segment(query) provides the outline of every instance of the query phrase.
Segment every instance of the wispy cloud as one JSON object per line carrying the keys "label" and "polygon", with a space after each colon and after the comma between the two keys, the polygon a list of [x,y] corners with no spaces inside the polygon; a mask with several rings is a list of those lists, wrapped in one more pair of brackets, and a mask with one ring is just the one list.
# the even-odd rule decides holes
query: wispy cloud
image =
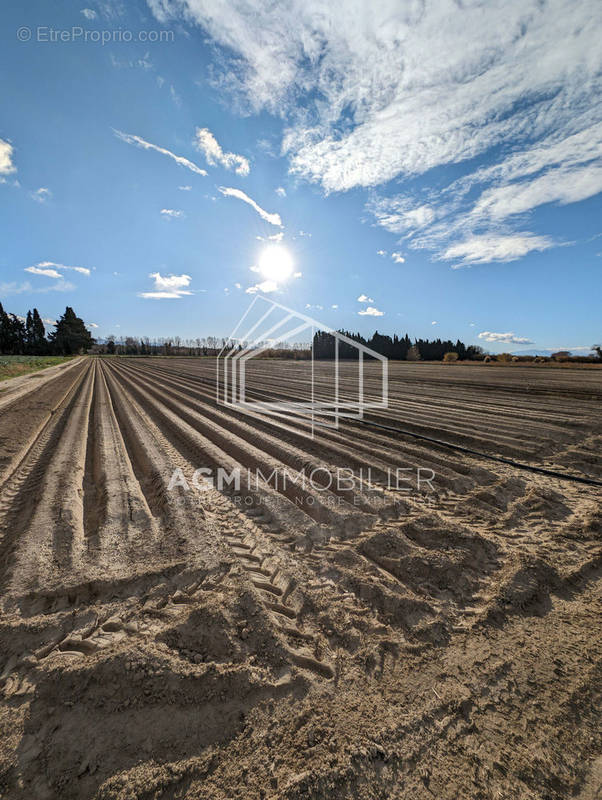
{"label": "wispy cloud", "polygon": [[125,142],[147,150],[152,150],[167,156],[176,162],[180,166],[186,168],[195,173],[205,177],[208,173],[193,162],[186,158],[175,154],[169,150],[160,146],[151,143],[136,135],[128,134],[122,132],[118,130],[113,129],[116,136]]}
{"label": "wispy cloud", "polygon": [[415,231],[425,227],[434,221],[436,214],[433,208],[426,204],[416,205],[412,199],[404,195],[399,195],[385,198],[374,197],[368,202],[367,207],[374,216],[378,225],[395,234],[403,234],[409,231]]}
{"label": "wispy cloud", "polygon": [[182,185],[178,186],[178,189],[182,191],[190,191],[192,190],[192,186],[188,185]]}
{"label": "wispy cloud", "polygon": [[35,265],[38,267],[44,268],[49,267],[53,267],[61,271],[66,270],[74,271],[87,276],[91,276],[91,269],[86,267],[78,266],[70,266],[50,261],[42,261]]}
{"label": "wispy cloud", "polygon": [[485,331],[478,334],[478,338],[482,339],[488,342],[521,344],[533,344],[533,341],[525,337],[516,336],[514,332],[500,333]]}
{"label": "wispy cloud", "polygon": [[393,252],[391,255],[392,260],[396,263],[405,263],[405,259],[401,253],[399,252]]}
{"label": "wispy cloud", "polygon": [[212,167],[220,164],[227,169],[233,169],[237,175],[246,176],[250,173],[250,165],[248,159],[241,155],[224,151],[210,130],[206,128],[196,128],[196,146],[204,154],[207,161]]}
{"label": "wispy cloud", "polygon": [[189,288],[192,277],[186,274],[178,275],[167,275],[163,276],[158,272],[148,274],[153,280],[154,286],[152,290],[138,293],[138,296],[145,299],[177,299],[193,293]]}
{"label": "wispy cloud", "polygon": [[275,281],[271,280],[266,280],[253,286],[248,287],[245,292],[249,294],[254,294],[259,292],[268,293],[274,292],[278,290],[278,285]]}
{"label": "wispy cloud", "polygon": [[357,302],[364,303],[373,303],[374,301],[373,299],[365,294],[361,293],[363,294],[358,295]]}
{"label": "wispy cloud", "polygon": [[277,213],[269,213],[259,206],[254,200],[241,190],[235,188],[219,186],[219,191],[225,196],[233,197],[241,200],[251,206],[260,216],[263,219],[274,226],[283,227],[280,215]]}
{"label": "wispy cloud", "polygon": [[495,262],[506,262],[518,259],[533,251],[544,251],[554,246],[554,241],[548,237],[536,235],[528,232],[519,234],[495,235],[474,235],[463,241],[448,247],[440,256],[441,260],[451,260],[459,262],[452,268]]}
{"label": "wispy cloud", "polygon": [[283,198],[287,196],[287,194],[285,188],[281,186],[280,186],[275,189],[275,191],[278,196]]}
{"label": "wispy cloud", "polygon": [[51,190],[45,187],[41,187],[30,193],[31,197],[38,202],[43,203],[52,198],[52,194]]}
{"label": "wispy cloud", "polygon": [[4,282],[0,283],[0,297],[24,293],[33,291],[31,283],[28,281],[19,283],[15,282]]}
{"label": "wispy cloud", "polygon": [[[243,7],[219,7],[188,0],[153,2],[150,7],[160,19],[181,14],[193,19],[233,53],[237,69],[229,67],[227,86],[235,86],[250,108],[292,113],[299,94],[311,102],[313,114],[300,116],[289,129],[285,142],[295,172],[322,183],[328,191],[380,184],[402,174],[416,174],[441,164],[460,162],[502,142],[510,135],[537,137],[554,125],[569,132],[594,112],[600,24],[597,3],[557,0],[551,9],[533,0],[511,0],[501,5],[431,3],[425,6],[362,2],[357,10],[364,22],[363,35],[358,36],[356,15],[343,15],[328,0],[316,0],[310,6],[298,2],[276,7],[251,0]],[[560,18],[571,21],[561,36],[556,22]],[[352,117],[341,135],[341,119],[348,121],[350,108]],[[365,65],[370,63],[370,80],[366,80]],[[468,30],[472,47],[465,47]]]}
{"label": "wispy cloud", "polygon": [[24,289],[23,292],[27,290],[39,292],[58,291],[68,291],[76,288],[74,284],[65,280],[63,272],[68,271],[73,271],[89,277],[91,273],[90,269],[86,267],[76,266],[69,266],[50,261],[41,261],[34,265],[24,268],[24,271],[30,274],[53,279],[56,283],[39,287],[33,288],[28,284],[29,289]]}
{"label": "wispy cloud", "polygon": [[81,14],[83,14],[86,19],[91,20],[95,19],[97,17],[97,13],[92,9],[86,8],[82,9],[81,10]]}
{"label": "wispy cloud", "polygon": [[166,218],[180,218],[184,216],[184,212],[180,210],[163,208],[160,212],[161,215]]}
{"label": "wispy cloud", "polygon": [[[286,119],[282,151],[289,158],[290,172],[321,185],[326,192],[381,186],[395,179],[425,175],[436,167],[453,166],[454,175],[470,172],[444,186],[439,177],[412,196],[374,197],[368,206],[379,226],[408,240],[408,247],[432,250],[436,257],[474,237],[525,237],[538,250],[537,238],[513,227],[516,219],[548,203],[568,204],[589,198],[602,191],[602,110],[598,101],[602,20],[596,0],[551,0],[509,0],[503,3],[454,3],[443,0],[415,4],[358,0],[354,14],[341,14],[337,5],[324,0],[271,5],[253,0],[232,7],[196,0],[148,0],[158,19],[177,18],[200,25],[224,50],[221,89],[234,93],[236,102],[250,112],[270,111]],[[524,248],[492,248],[493,260],[505,261],[524,256]]]}
{"label": "wispy cloud", "polygon": [[260,241],[272,241],[279,242],[283,240],[284,236],[284,232],[281,231],[277,233],[266,236],[256,235],[256,239]]}
{"label": "wispy cloud", "polygon": [[384,312],[375,307],[369,306],[364,309],[357,312],[360,316],[372,316],[379,317],[384,315]]}
{"label": "wispy cloud", "polygon": [[11,143],[0,138],[0,176],[5,176],[16,172],[16,168],[13,162],[14,149]]}
{"label": "wispy cloud", "polygon": [[25,268],[25,271],[35,275],[39,275],[55,279],[59,279],[63,276],[56,270],[51,268],[35,266],[30,266]]}

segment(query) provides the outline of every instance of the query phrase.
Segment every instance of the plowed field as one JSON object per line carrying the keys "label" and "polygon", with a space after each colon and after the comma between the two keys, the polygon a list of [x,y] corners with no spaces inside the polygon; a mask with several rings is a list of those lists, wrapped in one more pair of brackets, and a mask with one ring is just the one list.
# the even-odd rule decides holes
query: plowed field
{"label": "plowed field", "polygon": [[[302,417],[243,413],[217,404],[214,359],[86,358],[7,384],[0,395],[0,798],[124,800],[266,798],[525,798],[598,798],[602,773],[601,488],[490,460],[488,455],[602,482],[602,370],[552,369],[532,366],[389,364],[389,408],[365,415],[368,422],[401,429],[397,432],[343,420],[338,428],[316,427]],[[260,361],[248,369],[249,396],[274,400],[309,398],[306,363]],[[207,476],[243,474],[242,485],[201,483],[198,468]],[[316,364],[316,388],[328,396],[331,366]],[[307,481],[256,481],[256,475],[309,474]],[[341,391],[353,390],[353,365],[342,365]],[[366,363],[366,386],[377,391],[379,370]],[[363,479],[339,483],[340,470]]]}

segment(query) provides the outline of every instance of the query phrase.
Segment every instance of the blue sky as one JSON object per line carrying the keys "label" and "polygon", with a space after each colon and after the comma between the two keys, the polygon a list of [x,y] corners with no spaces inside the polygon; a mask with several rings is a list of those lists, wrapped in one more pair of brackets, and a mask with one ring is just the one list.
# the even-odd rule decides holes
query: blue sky
{"label": "blue sky", "polygon": [[602,199],[601,16],[596,1],[454,3],[438,0],[423,5],[395,0],[356,0],[347,7],[322,0],[294,0],[274,6],[256,0],[212,4],[206,0],[148,0],[22,4],[9,0],[1,8],[0,198],[3,228],[0,255],[0,301],[18,315],[35,306],[50,321],[71,304],[98,335],[182,336],[228,335],[257,290],[337,328],[460,339],[494,351],[567,347],[584,352],[601,339]]}

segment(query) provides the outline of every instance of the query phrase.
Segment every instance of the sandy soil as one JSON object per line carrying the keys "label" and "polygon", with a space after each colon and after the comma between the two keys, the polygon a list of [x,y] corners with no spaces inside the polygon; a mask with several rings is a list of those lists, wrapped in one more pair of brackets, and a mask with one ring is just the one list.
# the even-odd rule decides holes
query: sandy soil
{"label": "sandy soil", "polygon": [[[339,429],[319,428],[312,439],[308,420],[242,414],[215,404],[215,363],[210,359],[87,359],[17,388],[0,404],[0,799],[96,798],[106,800],[273,798],[496,798],[593,800],[602,794],[601,506],[599,488],[546,477],[413,438],[344,422]],[[389,409],[368,414],[370,420],[524,462],[602,481],[600,408],[602,371],[450,365],[391,364]],[[321,468],[314,485],[193,488],[193,472],[199,467],[270,471]],[[248,371],[250,395],[262,400],[307,397],[306,364],[260,362]],[[433,483],[403,494],[387,485],[391,469],[433,470]],[[370,482],[347,491],[328,480],[338,468],[370,470]],[[317,366],[317,387],[326,397],[331,390],[328,364]],[[167,488],[176,466],[191,487]],[[353,367],[344,367],[341,390],[353,392]],[[366,388],[377,389],[375,367],[366,365]]]}

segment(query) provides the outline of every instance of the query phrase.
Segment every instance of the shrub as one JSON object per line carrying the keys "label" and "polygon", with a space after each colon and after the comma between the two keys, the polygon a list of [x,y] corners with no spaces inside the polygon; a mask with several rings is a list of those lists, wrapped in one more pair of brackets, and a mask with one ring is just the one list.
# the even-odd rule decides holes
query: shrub
{"label": "shrub", "polygon": [[458,357],[458,353],[449,351],[451,352],[446,352],[443,359],[444,363],[450,363],[458,361],[459,355]]}

